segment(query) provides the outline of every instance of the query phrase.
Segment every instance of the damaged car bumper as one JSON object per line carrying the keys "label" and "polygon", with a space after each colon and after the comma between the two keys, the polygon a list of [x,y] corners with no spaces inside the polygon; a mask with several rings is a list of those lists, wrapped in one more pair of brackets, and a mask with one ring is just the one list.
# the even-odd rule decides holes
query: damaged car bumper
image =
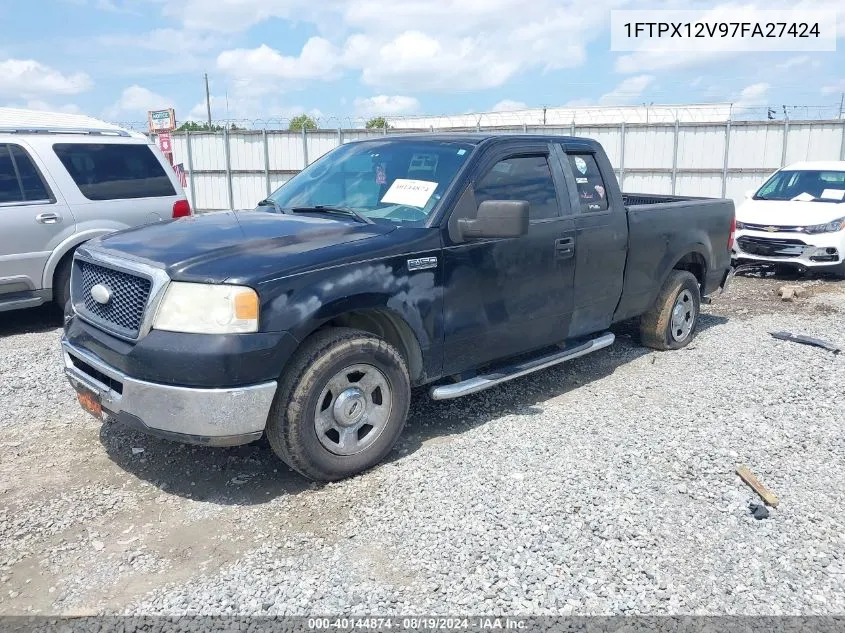
{"label": "damaged car bumper", "polygon": [[731,258],[743,263],[763,263],[787,265],[802,270],[813,270],[820,271],[837,269],[845,265],[845,241],[841,232],[831,233],[808,234],[799,232],[770,232],[745,230],[738,231]]}

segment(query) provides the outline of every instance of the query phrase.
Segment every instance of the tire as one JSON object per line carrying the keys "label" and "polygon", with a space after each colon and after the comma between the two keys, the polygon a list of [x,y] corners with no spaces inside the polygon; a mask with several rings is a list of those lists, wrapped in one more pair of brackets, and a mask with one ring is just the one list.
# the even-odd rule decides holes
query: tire
{"label": "tire", "polygon": [[317,481],[337,481],[365,471],[382,461],[398,440],[406,421],[410,399],[410,382],[406,362],[400,353],[389,343],[367,332],[348,328],[332,328],[317,333],[306,339],[283,373],[268,420],[266,434],[273,451],[289,466],[309,479]]}
{"label": "tire", "polygon": [[62,259],[54,274],[53,283],[53,299],[59,310],[64,311],[70,298],[70,280],[73,257],[72,251]]}
{"label": "tire", "polygon": [[[667,278],[650,310],[642,315],[640,323],[641,342],[644,346],[659,350],[679,349],[687,345],[694,338],[700,314],[700,290],[696,277],[687,271],[673,270]],[[680,306],[676,312],[676,306]]]}

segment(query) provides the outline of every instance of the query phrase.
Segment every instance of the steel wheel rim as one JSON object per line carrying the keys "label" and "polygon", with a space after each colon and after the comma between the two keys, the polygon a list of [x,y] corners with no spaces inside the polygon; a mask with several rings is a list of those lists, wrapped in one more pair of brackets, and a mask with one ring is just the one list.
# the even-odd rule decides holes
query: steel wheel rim
{"label": "steel wheel rim", "polygon": [[322,446],[336,455],[347,456],[362,452],[374,444],[386,427],[392,410],[392,393],[386,375],[373,365],[361,363],[348,366],[338,372],[328,380],[317,401],[314,418],[315,432]]}
{"label": "steel wheel rim", "polygon": [[680,342],[686,339],[691,332],[694,326],[696,318],[696,313],[694,300],[692,294],[689,290],[684,289],[678,296],[672,309],[671,320],[670,324],[672,337],[676,342]]}

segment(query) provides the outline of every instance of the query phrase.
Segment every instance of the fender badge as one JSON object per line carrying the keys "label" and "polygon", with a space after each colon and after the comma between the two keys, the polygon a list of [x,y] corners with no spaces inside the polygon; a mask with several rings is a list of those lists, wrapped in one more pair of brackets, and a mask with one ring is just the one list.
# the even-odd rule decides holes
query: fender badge
{"label": "fender badge", "polygon": [[422,258],[412,259],[407,260],[407,266],[409,271],[415,271],[429,269],[437,267],[438,260],[437,257],[426,257]]}

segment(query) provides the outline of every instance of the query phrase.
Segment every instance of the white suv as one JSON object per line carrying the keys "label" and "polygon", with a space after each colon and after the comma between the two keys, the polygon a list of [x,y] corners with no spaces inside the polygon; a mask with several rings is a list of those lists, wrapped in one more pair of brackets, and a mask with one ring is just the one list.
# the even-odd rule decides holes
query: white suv
{"label": "white suv", "polygon": [[190,215],[192,211],[176,173],[158,149],[142,134],[131,132],[89,117],[0,108],[0,311],[36,306],[54,299],[63,308],[69,297],[70,264],[75,248],[86,240],[111,232],[147,223]]}
{"label": "white suv", "polygon": [[780,269],[796,269],[800,271],[826,272],[845,277],[845,162],[841,161],[824,162],[799,162],[776,171],[756,192],[748,192],[746,201],[737,209],[737,230],[732,257],[739,263],[769,263]]}

